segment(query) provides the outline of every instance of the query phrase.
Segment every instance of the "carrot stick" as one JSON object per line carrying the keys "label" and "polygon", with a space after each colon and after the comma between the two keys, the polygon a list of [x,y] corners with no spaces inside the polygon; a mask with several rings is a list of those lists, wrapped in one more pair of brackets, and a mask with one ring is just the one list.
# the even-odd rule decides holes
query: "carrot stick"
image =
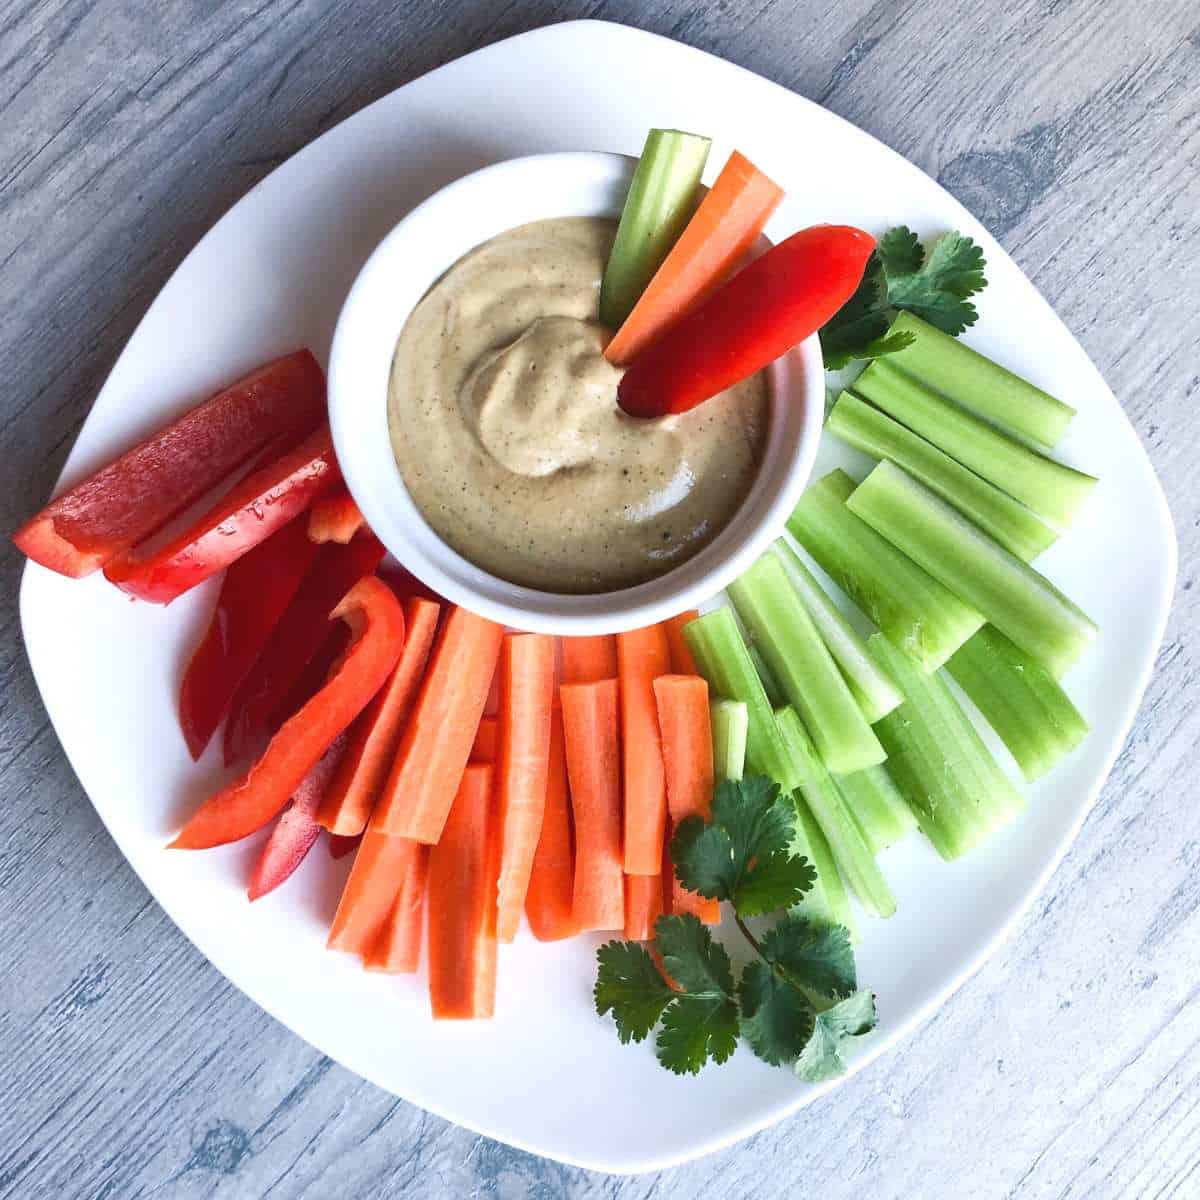
{"label": "carrot stick", "polygon": [[317,817],[317,823],[338,836],[355,836],[364,830],[382,790],[396,753],[404,723],[411,709],[423,676],[439,619],[440,605],[426,599],[413,597],[405,605],[407,636],[401,656],[390,678],[353,727],[349,743],[333,782],[324,795]]}
{"label": "carrot stick", "polygon": [[577,931],[573,916],[574,864],[569,793],[561,708],[556,706],[552,709],[548,763],[548,773],[544,815],[525,900],[526,916],[535,938],[541,941],[554,941],[573,936]]}
{"label": "carrot stick", "polygon": [[678,675],[699,675],[700,671],[683,636],[683,627],[700,616],[696,609],[683,612],[665,622],[672,672]]}
{"label": "carrot stick", "polygon": [[621,780],[618,684],[614,678],[593,683],[560,686],[565,751],[574,820],[576,855],[572,908],[575,924],[580,931],[622,929],[624,924],[624,884],[621,843]]}
{"label": "carrot stick", "polygon": [[497,909],[497,936],[500,942],[512,942],[518,929],[542,825],[547,788],[551,717],[555,688],[556,652],[555,638],[540,634],[512,634],[505,636],[500,663],[500,699],[497,790],[501,840]]}
{"label": "carrot stick", "polygon": [[[653,686],[661,735],[670,817],[673,826],[690,816],[698,816],[707,820],[711,812],[714,773],[708,687],[703,677],[689,675],[666,675],[653,680]],[[720,922],[719,903],[683,888],[671,871],[672,890],[671,909],[672,913],[692,913],[708,925]]]}
{"label": "carrot stick", "polygon": [[604,352],[609,361],[622,365],[631,360],[679,317],[706,298],[729,276],[752,246],[783,197],[783,190],[735,150],[677,241]]}
{"label": "carrot stick", "polygon": [[656,625],[617,635],[617,644],[623,741],[624,831],[624,870],[627,875],[659,875],[667,809],[664,768],[652,680],[670,672],[670,653],[664,626]]}
{"label": "carrot stick", "polygon": [[398,974],[415,974],[419,963],[428,868],[429,848],[422,843],[414,843],[416,848],[400,882],[400,886],[391,910],[369,950],[363,956],[364,966],[367,970]]}
{"label": "carrot stick", "polygon": [[327,948],[365,955],[372,949],[393,908],[402,883],[412,864],[420,856],[420,844],[403,838],[390,837],[368,829],[364,835],[345,885],[327,940]]}
{"label": "carrot stick", "polygon": [[483,764],[495,764],[497,760],[497,752],[499,732],[499,719],[495,716],[485,716],[481,719],[470,754],[469,762]]}
{"label": "carrot stick", "polygon": [[625,904],[624,937],[631,940],[646,941],[654,936],[654,923],[663,912],[664,889],[662,876],[630,875],[625,880]]}
{"label": "carrot stick", "polygon": [[438,841],[470,755],[501,648],[503,627],[456,606],[451,612],[440,635],[418,699],[400,743],[398,755],[371,823],[382,832],[432,844]]}
{"label": "carrot stick", "polygon": [[495,908],[494,844],[498,834],[493,794],[493,767],[478,764],[466,766],[438,843],[429,852],[428,895],[428,949],[431,1010],[434,1019],[467,1019],[489,1017],[494,1013],[497,939],[489,933],[490,914]]}
{"label": "carrot stick", "polygon": [[596,682],[605,679],[617,677],[617,656],[615,639],[609,634],[583,637],[566,637],[561,639],[562,662],[561,667],[561,682],[568,684]]}

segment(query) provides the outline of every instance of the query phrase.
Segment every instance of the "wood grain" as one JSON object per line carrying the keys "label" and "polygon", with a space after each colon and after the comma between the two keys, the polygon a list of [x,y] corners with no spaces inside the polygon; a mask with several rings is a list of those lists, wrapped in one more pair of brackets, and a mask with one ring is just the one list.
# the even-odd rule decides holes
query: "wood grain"
{"label": "wood grain", "polygon": [[623,1182],[556,1166],[454,1128],[366,1085],[298,1041],[229,986],[163,916],[103,831],[48,727],[19,640],[15,600],[21,561],[5,542],[0,562],[0,1197],[602,1196],[1159,1197],[1200,1195],[1200,854],[1193,759],[1200,732],[1196,609],[1200,296],[1195,264],[1200,225],[1200,14],[1193,0],[1012,0],[1001,6],[962,0],[595,1],[591,3],[272,0],[1,0],[0,5],[0,379],[1,527],[11,529],[49,490],[94,394],[150,300],[207,226],[282,159],[374,98],[462,52],[549,21],[587,15],[634,23],[718,53],[817,100],[874,133],[941,180],[995,231],[1095,358],[1144,440],[1171,499],[1180,535],[1180,590],[1159,666],[1134,732],[1076,846],[1010,943],[914,1037],[821,1103],[745,1144],[675,1171]]}

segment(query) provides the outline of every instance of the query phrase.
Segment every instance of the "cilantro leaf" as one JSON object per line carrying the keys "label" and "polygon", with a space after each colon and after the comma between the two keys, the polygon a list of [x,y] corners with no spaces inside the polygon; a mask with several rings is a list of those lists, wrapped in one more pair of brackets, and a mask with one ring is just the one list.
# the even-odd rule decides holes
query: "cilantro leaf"
{"label": "cilantro leaf", "polygon": [[612,1011],[621,1043],[641,1042],[653,1028],[675,995],[658,970],[650,954],[642,944],[630,941],[611,941],[598,948],[597,955],[599,968],[594,989],[594,996],[597,1013],[602,1016]]}
{"label": "cilantro leaf", "polygon": [[798,916],[789,916],[781,920],[761,938],[761,952],[768,962],[777,967],[795,984],[821,996],[840,999],[852,996],[857,986],[855,962],[848,931],[842,926],[832,926],[807,920]]}
{"label": "cilantro leaf", "polygon": [[799,1077],[810,1082],[818,1082],[844,1073],[846,1066],[844,1054],[848,1039],[869,1032],[876,1025],[875,997],[868,991],[860,991],[826,1010],[817,1014],[812,1036],[794,1064],[794,1070]]}
{"label": "cilantro leaf", "polygon": [[863,350],[885,336],[890,323],[882,267],[878,254],[873,252],[868,261],[863,278],[847,303],[820,329],[819,334],[826,370],[840,370],[856,359],[864,356]]}
{"label": "cilantro leaf", "polygon": [[716,790],[709,824],[694,816],[681,822],[671,842],[671,852],[678,880],[687,888],[709,898],[731,901],[740,916],[751,916],[791,906],[812,888],[816,875],[806,860],[791,857],[788,847],[794,832],[794,811],[775,783],[758,776],[738,781],[723,781]]}
{"label": "cilantro leaf", "polygon": [[812,1004],[801,990],[783,979],[764,962],[756,961],[747,965],[742,974],[739,991],[742,1015],[741,1030],[757,1056],[773,1065],[794,1061],[803,1053],[814,1032],[815,1016]]}
{"label": "cilantro leaf", "polygon": [[914,273],[920,270],[924,261],[924,251],[916,234],[906,226],[901,225],[890,229],[881,237],[877,245],[877,253],[886,277]]}
{"label": "cilantro leaf", "polygon": [[656,1043],[657,1057],[662,1065],[677,1074],[697,1074],[710,1059],[720,1065],[728,1060],[736,1049],[738,1033],[738,1008],[732,996],[697,997],[683,996],[676,999],[667,1009]]}
{"label": "cilantro leaf", "polygon": [[655,943],[667,973],[683,993],[732,996],[734,988],[730,959],[723,946],[713,940],[711,931],[693,913],[673,916],[660,916],[655,923]]}
{"label": "cilantro leaf", "polygon": [[977,320],[976,308],[966,299],[981,290],[987,284],[984,274],[985,262],[981,248],[970,238],[957,233],[948,233],[938,240],[924,262],[915,269],[901,269],[912,262],[911,256],[905,257],[902,250],[896,254],[894,268],[884,259],[887,299],[892,307],[912,312],[948,334],[957,335]]}

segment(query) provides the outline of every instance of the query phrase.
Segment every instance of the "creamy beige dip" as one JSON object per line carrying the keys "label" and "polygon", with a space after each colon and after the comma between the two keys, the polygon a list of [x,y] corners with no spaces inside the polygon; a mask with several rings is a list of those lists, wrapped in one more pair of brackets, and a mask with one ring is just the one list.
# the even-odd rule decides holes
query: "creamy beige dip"
{"label": "creamy beige dip", "polygon": [[757,375],[686,414],[646,422],[625,416],[615,401],[621,371],[602,357],[609,334],[596,320],[600,281],[615,232],[615,222],[588,217],[538,221],[499,235],[463,257],[431,288],[409,317],[397,345],[389,389],[389,427],[395,457],[411,497],[435,531],[469,560],[503,579],[544,590],[581,593],[613,590],[655,577],[694,554],[727,523],[750,490],[760,458],[768,414],[766,383]]}

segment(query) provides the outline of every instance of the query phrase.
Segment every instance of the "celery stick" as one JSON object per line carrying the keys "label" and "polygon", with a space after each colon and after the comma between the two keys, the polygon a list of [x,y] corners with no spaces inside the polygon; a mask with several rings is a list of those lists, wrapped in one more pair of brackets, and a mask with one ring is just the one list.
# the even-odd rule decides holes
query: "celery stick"
{"label": "celery stick", "polygon": [[1089,645],[1098,631],[1093,621],[1038,572],[1005,549],[917,481],[889,461],[880,462],[846,502],[848,508],[976,610],[1059,678]]}
{"label": "celery stick", "polygon": [[748,645],[750,657],[761,682],[769,703],[774,708],[786,703],[786,697],[781,687],[761,653],[756,644],[751,640]]}
{"label": "celery stick", "polygon": [[799,712],[827,769],[836,773],[850,773],[884,761],[885,754],[789,580],[780,560],[768,551],[727,589],[736,609],[789,702]]}
{"label": "celery stick", "polygon": [[828,772],[823,765],[799,716],[791,707],[776,712],[776,719],[800,776],[799,790],[828,841],[839,869],[865,908],[874,915],[884,917],[892,916],[896,909],[895,899],[875,860],[873,854]]}
{"label": "celery stick", "polygon": [[1013,755],[1027,782],[1039,778],[1082,741],[1089,729],[1086,722],[1057,681],[1042,666],[991,625],[987,625],[962,646],[947,662],[947,671],[969,697]]}
{"label": "celery stick", "polygon": [[828,842],[800,792],[795,792],[792,797],[796,810],[795,832],[790,848],[792,855],[805,857],[813,867],[816,874],[815,884],[801,902],[790,910],[793,914],[801,915],[815,921],[844,926],[849,932],[853,940],[857,940],[857,927],[843,882]]}
{"label": "celery stick", "polygon": [[916,817],[903,798],[884,766],[876,765],[862,771],[836,777],[835,782],[872,852],[876,854],[901,840],[917,829]]}
{"label": "celery stick", "polygon": [[904,703],[875,726],[888,754],[887,772],[914,813],[923,832],[944,859],[952,860],[971,850],[1022,810],[1025,800],[1001,770],[939,673],[926,675],[878,633],[870,638],[867,647],[880,665],[891,672],[907,698]]}
{"label": "celery stick", "polygon": [[1028,508],[892,418],[846,391],[836,400],[825,427],[838,438],[878,459],[888,459],[906,470],[1024,561],[1031,561],[1055,541],[1057,533]]}
{"label": "celery stick", "polygon": [[723,606],[690,622],[684,627],[684,637],[701,673],[720,698],[745,702],[748,712],[746,761],[751,770],[773,779],[785,791],[793,791],[799,781],[765,693],[738,628],[732,609]]}
{"label": "celery stick", "polygon": [[1096,478],[1047,457],[1017,441],[933,391],[882,359],[874,361],[856,380],[852,390],[980,476],[989,481],[1060,529],[1069,526],[1096,483]]}
{"label": "celery stick", "polygon": [[890,332],[909,332],[914,339],[907,348],[891,356],[893,363],[933,388],[997,425],[1051,448],[1058,442],[1076,411],[1071,407],[910,313],[902,312],[893,323]]}
{"label": "celery stick", "polygon": [[985,622],[983,616],[930,576],[848,509],[845,502],[856,486],[847,474],[837,469],[807,489],[787,523],[788,530],[887,637],[929,671],[936,669]]}
{"label": "celery stick", "polygon": [[675,130],[652,129],[649,133],[627,194],[615,239],[602,280],[599,302],[600,322],[613,330],[619,329],[689,221],[698,202],[698,187],[712,142],[707,138]]}
{"label": "celery stick", "polygon": [[738,781],[743,778],[748,726],[748,711],[746,703],[730,700],[715,700],[710,703],[710,716],[713,741],[714,777],[718,782],[723,780]]}
{"label": "celery stick", "polygon": [[798,554],[783,538],[775,542],[775,550],[788,570],[790,580],[826,646],[839,668],[867,721],[872,724],[901,703],[902,695],[885,673],[881,672],[867,653],[865,642],[822,588]]}

